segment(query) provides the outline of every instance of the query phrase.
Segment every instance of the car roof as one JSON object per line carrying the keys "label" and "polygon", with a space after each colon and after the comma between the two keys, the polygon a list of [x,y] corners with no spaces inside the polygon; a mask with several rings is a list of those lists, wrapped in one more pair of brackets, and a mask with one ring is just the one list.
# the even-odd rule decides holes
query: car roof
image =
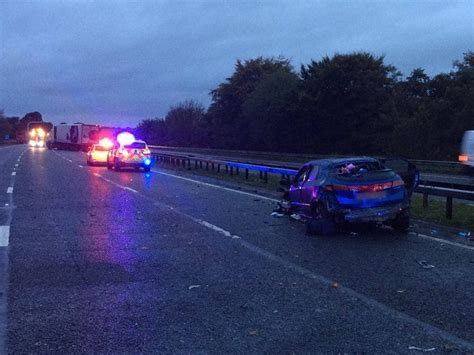
{"label": "car roof", "polygon": [[363,156],[357,156],[353,157],[337,158],[333,158],[319,159],[310,161],[306,164],[318,165],[323,166],[328,166],[341,164],[346,163],[354,163],[362,161],[377,162],[379,162],[379,160],[371,157]]}

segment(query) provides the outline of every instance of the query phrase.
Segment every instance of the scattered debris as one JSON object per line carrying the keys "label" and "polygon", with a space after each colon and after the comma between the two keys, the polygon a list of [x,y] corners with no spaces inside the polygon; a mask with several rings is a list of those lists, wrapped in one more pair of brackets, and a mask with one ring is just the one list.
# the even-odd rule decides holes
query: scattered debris
{"label": "scattered debris", "polygon": [[279,218],[285,216],[281,213],[275,212],[272,212],[271,215],[272,217]]}
{"label": "scattered debris", "polygon": [[234,235],[233,234],[232,239],[240,239],[242,238],[236,235]]}
{"label": "scattered debris", "polygon": [[434,236],[438,234],[438,231],[433,229],[433,230],[430,231],[431,236]]}
{"label": "scattered debris", "polygon": [[339,287],[339,283],[337,282],[333,282],[331,285],[332,288],[338,288]]}
{"label": "scattered debris", "polygon": [[190,290],[196,288],[198,288],[202,286],[200,285],[192,285],[187,288]]}
{"label": "scattered debris", "polygon": [[358,233],[354,232],[350,232],[350,236],[358,236]]}
{"label": "scattered debris", "polygon": [[404,289],[400,289],[402,290],[397,290],[397,293],[404,293],[407,291]]}
{"label": "scattered debris", "polygon": [[260,202],[262,200],[258,199],[255,199],[252,201],[256,202]]}
{"label": "scattered debris", "polygon": [[463,232],[460,232],[457,234],[458,236],[466,239],[470,239],[471,235],[471,232],[467,231]]}
{"label": "scattered debris", "polygon": [[413,350],[425,352],[431,352],[436,350],[437,349],[433,347],[431,348],[422,348],[414,346],[409,346],[408,348],[409,350]]}
{"label": "scattered debris", "polygon": [[295,219],[293,220],[300,221],[302,219],[300,215],[296,214],[292,214],[291,216],[290,214],[290,218]]}
{"label": "scattered debris", "polygon": [[416,262],[421,266],[426,269],[430,269],[435,268],[435,266],[431,264],[428,264],[428,262],[424,260],[420,260]]}
{"label": "scattered debris", "polygon": [[256,330],[249,330],[249,335],[254,336],[258,335],[258,331]]}

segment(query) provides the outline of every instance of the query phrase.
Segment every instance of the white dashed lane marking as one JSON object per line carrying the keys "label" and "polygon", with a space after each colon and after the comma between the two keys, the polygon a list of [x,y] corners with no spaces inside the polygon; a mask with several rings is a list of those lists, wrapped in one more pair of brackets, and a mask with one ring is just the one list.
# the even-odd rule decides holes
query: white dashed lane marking
{"label": "white dashed lane marking", "polygon": [[5,226],[0,226],[0,247],[7,247],[9,244],[10,226],[8,225],[3,225]]}
{"label": "white dashed lane marking", "polygon": [[17,175],[16,174],[15,170],[14,173],[13,171],[11,175],[13,176]]}
{"label": "white dashed lane marking", "polygon": [[13,187],[8,187],[7,190],[7,194],[9,194],[13,193]]}

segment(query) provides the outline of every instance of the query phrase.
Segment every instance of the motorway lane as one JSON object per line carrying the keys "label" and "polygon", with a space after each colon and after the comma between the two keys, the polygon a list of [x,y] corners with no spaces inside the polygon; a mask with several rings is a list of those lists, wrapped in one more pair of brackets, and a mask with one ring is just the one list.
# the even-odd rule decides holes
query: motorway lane
{"label": "motorway lane", "polygon": [[17,170],[21,160],[25,147],[19,148],[15,146],[0,146],[0,178],[0,352],[4,352],[6,345],[7,304],[8,282],[8,261],[10,225],[12,217],[12,213],[14,208],[13,191]]}
{"label": "motorway lane", "polygon": [[[83,167],[84,155],[74,152],[28,151],[23,160],[15,191],[16,208],[11,232],[9,307],[9,350],[13,352],[34,351],[194,351],[226,352],[271,351],[338,351],[405,352],[409,346],[473,348],[473,268],[474,251],[396,234],[388,230],[363,233],[356,238],[343,234],[330,238],[307,238],[302,224],[269,217],[274,202],[186,181],[157,173],[145,174],[132,171],[117,173],[98,167]],[[426,260],[435,265],[434,269],[424,270],[416,260]],[[340,286],[330,287],[336,281]]]}
{"label": "motorway lane", "polygon": [[[331,238],[308,238],[304,233],[304,226],[284,219],[275,219],[269,216],[274,203],[269,201],[221,190],[159,174],[148,178],[134,172],[118,173],[99,168],[95,169],[106,178],[122,185],[130,187],[165,204],[221,227],[244,238],[260,248],[267,250],[296,264],[317,272],[327,278],[338,282],[398,310],[447,330],[456,332],[466,339],[474,342],[474,276],[472,272],[474,265],[474,251],[420,239],[416,237],[397,234],[388,229],[364,233],[356,238],[344,234]],[[436,266],[434,270],[423,270],[417,262],[424,260]],[[80,162],[83,157],[69,153],[68,157]]]}

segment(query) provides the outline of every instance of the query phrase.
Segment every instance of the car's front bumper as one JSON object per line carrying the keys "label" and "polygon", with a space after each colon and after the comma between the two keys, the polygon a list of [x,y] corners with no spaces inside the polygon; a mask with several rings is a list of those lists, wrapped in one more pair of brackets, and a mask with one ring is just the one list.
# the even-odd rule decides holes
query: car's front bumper
{"label": "car's front bumper", "polygon": [[368,208],[361,208],[345,210],[341,213],[345,221],[350,222],[385,222],[394,219],[397,215],[403,211],[408,209],[409,205],[406,203],[397,203],[399,204],[376,207]]}

